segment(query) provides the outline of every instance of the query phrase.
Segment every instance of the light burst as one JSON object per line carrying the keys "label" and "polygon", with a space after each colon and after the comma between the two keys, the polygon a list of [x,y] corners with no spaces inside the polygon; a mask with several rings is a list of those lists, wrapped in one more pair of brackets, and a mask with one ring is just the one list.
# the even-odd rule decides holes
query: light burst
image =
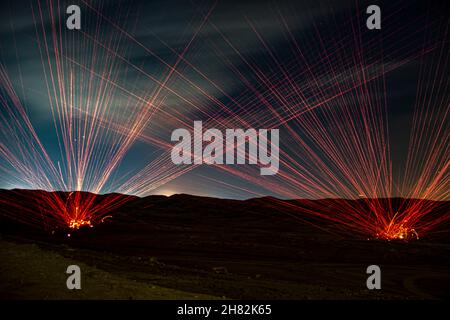
{"label": "light burst", "polygon": [[[192,128],[193,121],[201,117],[208,126],[219,128],[247,127],[279,128],[284,135],[280,149],[280,171],[276,177],[264,178],[257,173],[258,168],[213,165],[216,170],[284,198],[295,199],[330,199],[319,201],[294,200],[290,202],[280,201],[280,211],[284,208],[331,223],[340,229],[365,237],[387,239],[412,240],[429,234],[450,220],[450,214],[446,204],[449,198],[448,43],[448,21],[418,16],[415,30],[397,26],[393,20],[386,19],[385,33],[368,38],[360,15],[344,16],[332,15],[327,22],[313,22],[308,34],[296,34],[282,10],[274,10],[274,21],[278,21],[287,45],[281,54],[253,20],[246,18],[246,26],[259,48],[256,58],[210,19],[214,7],[200,8],[197,26],[181,52],[155,35],[154,38],[175,57],[172,62],[147,46],[123,26],[101,12],[102,8],[83,1],[94,17],[95,31],[68,35],[60,28],[56,13],[60,3],[52,1],[44,8],[39,0],[33,8],[36,34],[48,96],[61,156],[57,162],[49,155],[34,128],[4,67],[0,68],[2,91],[2,135],[0,153],[8,165],[1,168],[14,180],[36,189],[68,191],[37,200],[42,208],[41,214],[52,216],[69,228],[76,229],[101,222],[113,210],[127,202],[128,198],[116,195],[100,200],[96,195],[108,191],[141,196],[193,170],[199,166],[174,166],[170,160],[170,147],[164,126]],[[386,76],[410,63],[419,63],[416,99],[410,129],[409,146],[404,166],[393,163],[390,118],[389,91]],[[215,33],[218,39],[205,41],[204,45],[240,89],[238,93],[232,92],[188,54],[205,25]],[[121,163],[136,141],[147,143],[161,151],[157,156],[131,174],[115,177]],[[127,49],[132,45],[138,47],[157,62],[161,72],[151,73],[127,57]],[[222,187],[260,196],[265,193],[209,178]],[[136,85],[142,78],[152,84],[143,89]],[[167,101],[175,97],[181,104],[174,109]],[[401,14],[404,4],[399,4],[390,15]],[[101,30],[107,26],[115,31],[105,36]],[[415,45],[417,36],[423,36],[422,48]],[[44,24],[46,15],[50,17],[50,28]]]}

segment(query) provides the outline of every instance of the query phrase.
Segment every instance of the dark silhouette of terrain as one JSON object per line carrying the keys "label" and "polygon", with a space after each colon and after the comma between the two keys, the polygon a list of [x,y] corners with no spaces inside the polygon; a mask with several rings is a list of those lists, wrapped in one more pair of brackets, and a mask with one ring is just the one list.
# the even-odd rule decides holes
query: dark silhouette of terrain
{"label": "dark silhouette of terrain", "polygon": [[[345,201],[361,201],[357,200],[283,200],[267,197],[240,201],[184,195],[137,197],[121,195],[98,195],[99,202],[111,197],[124,197],[124,204],[109,213],[112,217],[92,228],[84,227],[74,231],[59,229],[55,231],[48,225],[24,223],[14,217],[22,215],[20,207],[27,207],[27,211],[34,211],[32,198],[45,191],[15,190],[0,190],[0,230],[2,237],[4,256],[8,257],[13,243],[24,249],[23,259],[27,258],[27,245],[32,243],[45,252],[59,255],[55,260],[74,261],[121,279],[115,283],[129,288],[129,282],[160,288],[160,296],[131,293],[143,292],[147,289],[129,289],[131,298],[202,298],[209,297],[245,299],[423,299],[448,297],[450,284],[450,247],[448,233],[437,233],[441,237],[408,242],[369,240],[346,233],[329,223],[301,214],[301,208],[315,207],[319,201],[330,212]],[[33,289],[10,282],[18,278],[11,273],[13,262],[5,258],[0,262],[0,266],[10,274],[2,272],[0,294],[4,298],[45,298],[45,288]],[[366,268],[373,264],[380,265],[382,272],[382,290],[367,290],[366,285]],[[100,289],[80,298],[111,298],[124,296],[103,293]],[[434,216],[449,211],[448,202],[436,204]],[[61,287],[61,293],[50,297],[65,297],[65,282]],[[38,254],[36,249],[32,249],[28,256]],[[176,293],[161,294],[166,289]],[[390,199],[395,204],[403,199]],[[43,263],[36,259],[31,265]],[[448,226],[442,225],[443,232]]]}

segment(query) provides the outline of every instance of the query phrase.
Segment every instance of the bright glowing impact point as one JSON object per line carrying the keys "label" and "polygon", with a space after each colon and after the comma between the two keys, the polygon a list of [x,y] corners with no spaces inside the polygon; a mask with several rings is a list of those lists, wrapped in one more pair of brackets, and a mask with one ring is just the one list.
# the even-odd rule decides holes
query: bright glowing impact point
{"label": "bright glowing impact point", "polygon": [[75,230],[85,226],[93,227],[90,220],[76,220],[74,219],[69,222],[69,228],[74,229],[76,229]]}
{"label": "bright glowing impact point", "polygon": [[402,241],[418,240],[419,236],[415,229],[410,227],[405,226],[403,223],[398,224],[394,224],[392,221],[386,228],[386,229],[379,233],[376,237],[387,240],[404,240]]}

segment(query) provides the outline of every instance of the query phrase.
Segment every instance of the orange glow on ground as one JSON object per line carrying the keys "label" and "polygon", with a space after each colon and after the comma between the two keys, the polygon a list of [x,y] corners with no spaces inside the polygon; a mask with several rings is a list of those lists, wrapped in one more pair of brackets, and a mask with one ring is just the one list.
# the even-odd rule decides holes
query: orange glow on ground
{"label": "orange glow on ground", "polygon": [[78,229],[85,226],[93,227],[90,220],[79,220],[72,219],[69,223],[69,228],[74,229]]}
{"label": "orange glow on ground", "polygon": [[388,240],[401,240],[403,241],[418,240],[419,236],[415,229],[409,226],[407,226],[403,223],[394,223],[394,221],[390,221],[392,222],[383,230],[377,234],[377,238]]}

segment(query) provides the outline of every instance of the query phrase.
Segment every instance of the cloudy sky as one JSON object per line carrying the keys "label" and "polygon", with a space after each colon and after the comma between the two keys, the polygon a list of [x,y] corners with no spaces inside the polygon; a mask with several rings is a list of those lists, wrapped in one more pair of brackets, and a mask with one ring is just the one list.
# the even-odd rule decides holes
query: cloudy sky
{"label": "cloudy sky", "polygon": [[[50,180],[33,184],[33,170],[17,169],[11,158],[24,162],[32,156],[37,143],[19,135],[25,118],[16,119],[6,105],[14,105],[11,95],[2,81],[2,148],[0,188],[26,187],[33,188],[48,184],[54,189],[79,187],[84,190],[100,192],[120,191],[140,195],[186,193],[232,198],[245,198],[262,195],[293,197],[357,196],[361,189],[369,189],[369,179],[380,163],[391,171],[384,177],[392,183],[392,193],[397,195],[406,174],[404,169],[409,153],[416,157],[429,151],[426,145],[412,152],[409,146],[418,103],[435,106],[425,108],[425,113],[438,118],[448,101],[448,83],[442,81],[442,62],[446,57],[448,19],[441,14],[445,8],[445,2],[430,5],[423,1],[376,1],[382,10],[382,30],[367,30],[365,7],[376,2],[352,1],[81,1],[2,0],[0,15],[0,63],[50,160],[35,169]],[[281,174],[274,177],[260,177],[256,166],[211,167],[176,167],[170,161],[170,134],[174,129],[193,125],[193,120],[201,120],[209,126],[221,129],[229,127],[280,128]],[[370,130],[353,139],[354,148],[369,148],[367,142],[373,143],[375,150],[366,149],[367,153],[378,153],[373,158],[360,155],[336,164],[335,156],[344,155],[352,130],[361,126]],[[76,3],[81,9],[81,30],[67,30],[65,7]],[[406,185],[421,175],[421,168],[413,161],[411,167],[415,172]],[[430,121],[448,128],[448,121],[436,118]],[[442,149],[437,167],[447,155]],[[335,187],[338,179],[346,187]],[[63,114],[68,110],[75,110],[73,115]],[[313,166],[316,157],[321,165]]]}

